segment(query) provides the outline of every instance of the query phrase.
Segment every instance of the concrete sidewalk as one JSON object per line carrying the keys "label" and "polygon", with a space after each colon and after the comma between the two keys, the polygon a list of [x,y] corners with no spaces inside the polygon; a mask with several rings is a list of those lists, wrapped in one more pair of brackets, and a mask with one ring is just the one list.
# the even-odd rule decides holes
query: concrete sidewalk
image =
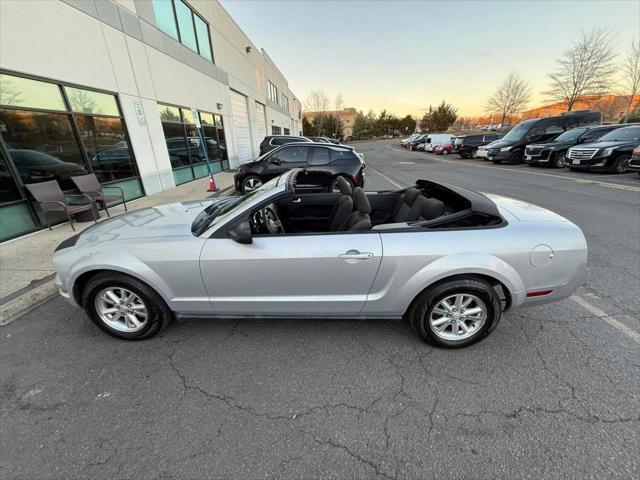
{"label": "concrete sidewalk", "polygon": [[[6,325],[57,293],[53,283],[54,274],[52,256],[57,245],[65,239],[94,224],[93,222],[75,223],[76,233],[67,222],[56,226],[50,231],[46,229],[0,244],[0,325]],[[203,199],[211,196],[212,192],[207,192],[209,179],[205,177],[166,191],[127,202],[128,211],[181,201]],[[222,195],[234,194],[233,172],[227,171],[214,175],[216,183]],[[120,205],[108,209],[112,217],[124,213],[124,208]],[[101,221],[107,218],[106,213],[101,210]]]}

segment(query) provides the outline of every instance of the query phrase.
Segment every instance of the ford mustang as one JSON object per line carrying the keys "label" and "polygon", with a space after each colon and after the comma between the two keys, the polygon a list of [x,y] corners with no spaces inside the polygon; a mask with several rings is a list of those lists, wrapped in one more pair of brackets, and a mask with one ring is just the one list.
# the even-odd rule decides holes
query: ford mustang
{"label": "ford mustang", "polygon": [[105,332],[122,339],[146,339],[156,334],[174,318],[304,318],[405,319],[423,340],[440,347],[463,347],[483,339],[495,328],[505,310],[561,300],[572,294],[584,281],[588,246],[579,227],[551,211],[511,198],[481,193],[421,179],[411,188],[389,191],[367,192],[344,181],[337,182],[340,190],[332,193],[305,183],[304,170],[294,169],[266,183],[244,196],[172,204],[134,211],[106,220],[61,243],[53,254],[60,294],[73,304],[85,309],[90,319]]}

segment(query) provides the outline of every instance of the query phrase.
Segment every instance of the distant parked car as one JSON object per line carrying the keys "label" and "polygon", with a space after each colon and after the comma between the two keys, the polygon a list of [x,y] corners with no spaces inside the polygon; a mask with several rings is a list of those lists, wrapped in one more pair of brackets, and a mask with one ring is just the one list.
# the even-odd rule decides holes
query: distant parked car
{"label": "distant parked car", "polygon": [[410,149],[414,150],[420,144],[424,144],[428,135],[429,134],[420,134],[420,135],[409,142],[407,143],[407,147]]}
{"label": "distant parked car", "polygon": [[640,124],[617,129],[603,136],[596,142],[573,147],[568,150],[567,157],[567,164],[571,170],[607,171],[613,173],[625,173],[628,169],[633,150],[635,149],[640,142]]}
{"label": "distant parked car", "polygon": [[500,139],[503,136],[499,134],[481,134],[477,135],[468,135],[456,138],[454,144],[454,149],[455,153],[458,153],[461,158],[477,158],[478,150],[481,146],[484,146],[496,140]]}
{"label": "distant parked car", "polygon": [[338,177],[343,177],[353,186],[363,187],[365,179],[365,164],[363,158],[352,147],[339,145],[312,143],[291,143],[282,146],[261,156],[258,160],[244,164],[239,166],[234,177],[236,190],[243,194],[254,191],[268,181],[294,168],[308,169],[308,184],[323,186],[325,190],[334,191]]}
{"label": "distant parked car", "polygon": [[520,164],[524,159],[524,151],[527,144],[550,141],[566,131],[578,127],[600,125],[602,121],[602,113],[587,111],[568,112],[559,116],[526,120],[519,123],[501,139],[492,143],[488,151],[488,158],[496,164],[504,162],[511,164]]}
{"label": "distant parked car", "polygon": [[488,159],[488,153],[489,147],[492,143],[482,146],[477,147],[476,157],[474,158],[478,158],[486,160]]}
{"label": "distant parked car", "polygon": [[415,150],[418,151],[424,151],[425,147],[425,143],[423,142],[416,145]]}
{"label": "distant parked car", "polygon": [[434,148],[434,153],[438,155],[447,155],[454,152],[454,145],[450,144],[446,144],[438,145]]}
{"label": "distant parked car", "polygon": [[426,141],[425,148],[425,152],[433,152],[436,146],[440,145],[449,144],[453,144],[453,139],[454,137],[450,134],[437,133],[428,134]]}
{"label": "distant parked car", "polygon": [[46,153],[40,151],[29,149],[8,149],[11,155],[18,172],[24,183],[29,183],[42,182],[52,180],[57,180],[63,189],[67,190],[75,187],[70,178],[73,176],[83,175],[88,173],[83,166],[72,162],[66,162]]}
{"label": "distant parked car", "polygon": [[401,145],[407,147],[409,142],[411,142],[423,134],[419,133],[413,133],[413,134],[406,138],[400,141]]}
{"label": "distant parked car", "polygon": [[311,142],[311,140],[305,137],[299,136],[294,136],[278,135],[276,136],[266,136],[260,144],[260,148],[259,152],[261,156],[262,155],[280,146],[290,143]]}
{"label": "distant parked car", "polygon": [[566,162],[565,158],[568,148],[579,144],[590,143],[594,142],[611,131],[626,126],[623,124],[611,125],[592,127],[585,127],[575,128],[567,131],[557,137],[553,141],[546,143],[537,143],[528,145],[525,149],[525,162],[529,164],[535,164],[553,167],[557,168],[565,166]]}
{"label": "distant parked car", "polygon": [[638,172],[640,175],[640,145],[639,145],[632,151],[632,155],[630,160],[628,170]]}

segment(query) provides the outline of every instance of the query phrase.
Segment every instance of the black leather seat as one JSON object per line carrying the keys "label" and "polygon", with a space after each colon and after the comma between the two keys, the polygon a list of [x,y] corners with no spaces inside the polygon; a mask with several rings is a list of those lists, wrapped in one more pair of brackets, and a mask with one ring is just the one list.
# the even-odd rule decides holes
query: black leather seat
{"label": "black leather seat", "polygon": [[370,230],[372,225],[370,217],[371,207],[363,189],[359,187],[353,188],[353,200],[355,209],[348,219],[346,230],[351,231]]}
{"label": "black leather seat", "polygon": [[417,188],[409,188],[403,193],[398,202],[393,218],[393,223],[400,223],[414,221],[418,220],[420,216],[422,202],[420,201],[425,199]]}
{"label": "black leather seat", "polygon": [[348,181],[342,177],[339,177],[336,184],[340,191],[341,195],[336,202],[329,218],[329,231],[342,231],[347,230],[347,222],[353,211],[352,188]]}
{"label": "black leather seat", "polygon": [[420,213],[418,221],[423,221],[432,220],[437,218],[443,215],[445,211],[445,206],[443,202],[437,199],[433,198],[428,198],[420,197],[425,201],[421,202],[421,208]]}

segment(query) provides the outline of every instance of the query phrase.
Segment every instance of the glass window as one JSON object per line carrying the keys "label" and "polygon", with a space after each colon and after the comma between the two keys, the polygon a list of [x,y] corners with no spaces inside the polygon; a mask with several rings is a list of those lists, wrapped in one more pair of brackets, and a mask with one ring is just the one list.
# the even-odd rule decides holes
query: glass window
{"label": "glass window", "polygon": [[226,139],[224,130],[223,119],[221,115],[214,115],[214,119],[216,126],[217,130],[219,147],[222,160],[228,160],[228,153],[226,145]]}
{"label": "glass window", "polygon": [[75,188],[69,177],[88,173],[82,154],[72,130],[70,115],[59,113],[47,113],[18,110],[0,109],[0,123],[3,127],[0,133],[7,145],[9,154],[23,183],[27,184],[51,180],[57,180],[62,188],[66,190]]}
{"label": "glass window", "polygon": [[157,27],[165,33],[178,40],[178,35],[174,13],[173,9],[172,0],[152,0],[152,4]]}
{"label": "glass window", "polygon": [[162,126],[169,156],[171,163],[173,169],[190,165],[189,152],[187,146],[184,127],[182,124],[166,122],[162,121]]}
{"label": "glass window", "polygon": [[562,127],[562,126],[556,124],[546,125],[544,132],[546,134],[559,134],[564,132],[565,131]]}
{"label": "glass window", "polygon": [[611,131],[612,130],[604,129],[595,129],[587,131],[580,139],[582,144],[583,143],[587,143],[590,141],[598,139]]}
{"label": "glass window", "polygon": [[4,105],[22,107],[27,107],[51,110],[61,110],[65,112],[66,108],[58,85],[4,74],[0,74],[0,104]]}
{"label": "glass window", "polygon": [[331,160],[332,162],[338,160],[350,158],[354,158],[354,154],[350,151],[346,150],[341,150],[331,149]]}
{"label": "glass window", "polygon": [[310,165],[327,165],[330,161],[330,153],[329,149],[325,148],[317,147],[312,148],[312,155],[310,159]]}
{"label": "glass window", "polygon": [[196,52],[198,51],[194,29],[193,18],[193,14],[190,8],[181,0],[174,0],[175,9],[180,35],[180,39],[181,43]]}
{"label": "glass window", "polygon": [[303,164],[307,162],[308,147],[302,146],[292,146],[277,152],[277,157],[281,162],[286,163],[294,163]]}
{"label": "glass window", "polygon": [[214,126],[215,124],[214,118],[213,114],[204,112],[199,112],[201,124],[204,126],[205,125],[209,125]]}
{"label": "glass window", "polygon": [[192,111],[189,109],[181,108],[180,111],[182,114],[182,118],[184,123],[191,124],[195,125],[195,119],[194,119]]}
{"label": "glass window", "polygon": [[279,104],[278,93],[277,87],[269,81],[267,81],[268,85],[268,98],[273,102],[277,104]]}
{"label": "glass window", "polygon": [[5,159],[2,151],[0,149],[0,203],[4,203],[22,199],[20,193],[13,177],[9,169],[6,159]]}
{"label": "glass window", "polygon": [[72,111],[79,113],[90,113],[102,115],[120,116],[116,100],[114,95],[107,94],[70,87],[64,87],[69,99]]}
{"label": "glass window", "polygon": [[289,105],[288,98],[287,96],[283,94],[282,97],[282,105],[284,110],[289,111]]}
{"label": "glass window", "polygon": [[181,118],[179,109],[175,107],[159,104],[158,103],[158,108],[160,116],[162,122],[174,122],[181,123]]}
{"label": "glass window", "polygon": [[85,116],[77,116],[76,120],[81,139],[86,151],[92,168],[101,183],[132,177],[136,176],[130,145],[125,132],[124,126],[120,118],[112,118]]}
{"label": "glass window", "polygon": [[209,60],[213,61],[210,42],[209,30],[208,26],[198,15],[194,15],[194,21],[199,50],[200,55]]}
{"label": "glass window", "polygon": [[272,135],[281,135],[281,127],[277,126],[272,126]]}

